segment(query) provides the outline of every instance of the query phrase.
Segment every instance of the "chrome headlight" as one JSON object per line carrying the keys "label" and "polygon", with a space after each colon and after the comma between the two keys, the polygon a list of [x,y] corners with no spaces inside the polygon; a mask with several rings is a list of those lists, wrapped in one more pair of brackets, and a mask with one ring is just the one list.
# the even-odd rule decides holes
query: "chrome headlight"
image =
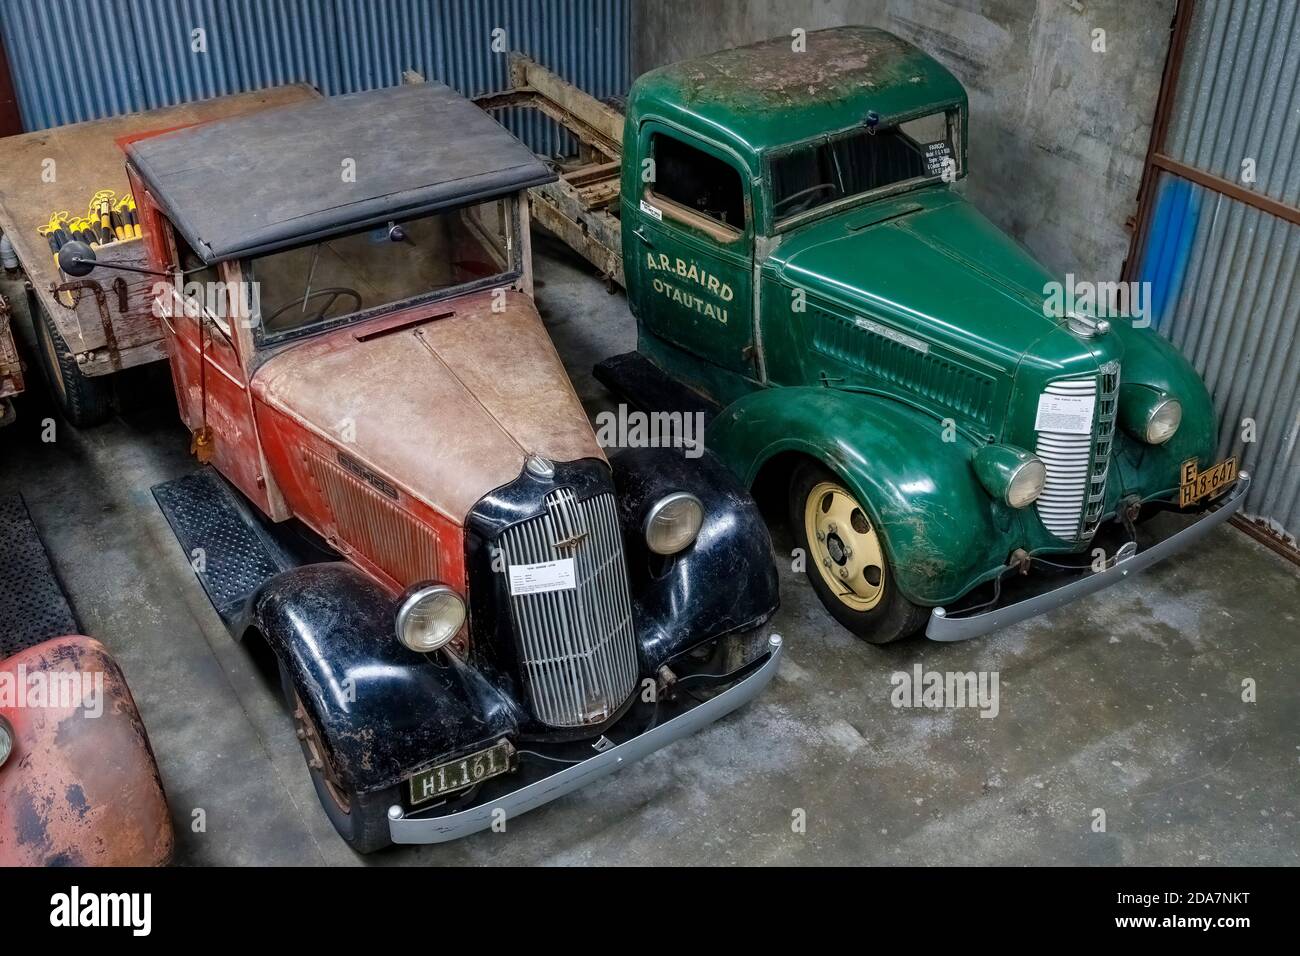
{"label": "chrome headlight", "polygon": [[1033,503],[1041,494],[1045,485],[1046,473],[1045,464],[1034,455],[1030,459],[1020,464],[1012,474],[1006,493],[1006,503],[1013,508],[1023,508]]}
{"label": "chrome headlight", "polygon": [[12,727],[4,717],[0,715],[0,767],[2,767],[12,753],[14,742],[14,733]]}
{"label": "chrome headlight", "polygon": [[1151,445],[1163,444],[1173,437],[1180,425],[1182,416],[1182,405],[1177,399],[1167,398],[1157,404],[1147,419],[1144,434],[1144,440]]}
{"label": "chrome headlight", "polygon": [[685,492],[676,492],[663,497],[651,507],[645,523],[645,537],[648,548],[656,554],[669,555],[679,552],[693,543],[701,528],[704,514],[703,505],[697,497]]}
{"label": "chrome headlight", "polygon": [[396,616],[396,635],[401,643],[415,652],[426,653],[437,650],[452,640],[466,621],[466,609],[463,599],[447,585],[424,585],[411,590],[401,603]]}
{"label": "chrome headlight", "polygon": [[977,476],[988,492],[1011,507],[1019,509],[1028,506],[1038,498],[1044,487],[1046,476],[1045,464],[1034,454],[1010,445],[986,445],[977,450],[974,460],[974,465]]}
{"label": "chrome headlight", "polygon": [[1122,427],[1135,438],[1152,445],[1159,445],[1168,441],[1178,430],[1182,416],[1182,402],[1153,387],[1139,384],[1127,384],[1121,386],[1119,402],[1119,420]]}

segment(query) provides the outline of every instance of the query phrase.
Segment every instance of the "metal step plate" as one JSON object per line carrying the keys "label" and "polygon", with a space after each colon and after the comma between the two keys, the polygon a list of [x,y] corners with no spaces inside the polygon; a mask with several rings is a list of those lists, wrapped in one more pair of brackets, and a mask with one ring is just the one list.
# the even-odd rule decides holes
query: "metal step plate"
{"label": "metal step plate", "polygon": [[0,660],[53,637],[79,633],[80,629],[21,496],[0,496]]}
{"label": "metal step plate", "polygon": [[214,470],[205,468],[200,471],[156,485],[151,490],[212,603],[227,625],[232,625],[242,610],[247,599],[266,579],[284,569],[285,565],[277,559],[275,550],[237,495]]}

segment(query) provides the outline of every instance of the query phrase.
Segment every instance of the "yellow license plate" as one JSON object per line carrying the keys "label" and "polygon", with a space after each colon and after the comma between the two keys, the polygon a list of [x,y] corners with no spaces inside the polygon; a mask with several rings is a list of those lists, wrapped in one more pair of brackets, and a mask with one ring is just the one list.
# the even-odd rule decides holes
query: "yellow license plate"
{"label": "yellow license plate", "polygon": [[1180,507],[1186,507],[1208,497],[1212,497],[1236,480],[1238,476],[1238,459],[1233,456],[1198,473],[1196,459],[1190,459],[1182,464],[1179,503]]}

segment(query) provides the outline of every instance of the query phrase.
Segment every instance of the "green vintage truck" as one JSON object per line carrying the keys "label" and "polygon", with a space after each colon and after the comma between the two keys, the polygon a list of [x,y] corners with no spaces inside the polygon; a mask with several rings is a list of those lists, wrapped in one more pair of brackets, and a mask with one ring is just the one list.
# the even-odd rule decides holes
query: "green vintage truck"
{"label": "green vintage truck", "polygon": [[[533,107],[560,121],[580,143],[577,157],[530,199],[535,216],[625,288],[639,327],[638,350],[598,365],[598,378],[645,409],[702,413],[708,421],[705,443],[751,486],[783,495],[796,550],[819,597],[839,623],[871,643],[887,643],[923,629],[934,640],[966,639],[1030,617],[1111,584],[1192,543],[1238,509],[1250,480],[1233,459],[1213,461],[1217,421],[1208,391],[1186,359],[1151,329],[1083,307],[1051,313],[1052,275],[964,199],[959,183],[967,174],[968,98],[954,76],[920,49],[885,31],[847,27],[782,38],[674,64],[640,76],[629,93],[626,114],[590,98],[523,56],[512,60],[512,89],[480,100],[487,109]],[[1137,527],[1154,510],[1180,510],[1186,517],[1160,539]]]}

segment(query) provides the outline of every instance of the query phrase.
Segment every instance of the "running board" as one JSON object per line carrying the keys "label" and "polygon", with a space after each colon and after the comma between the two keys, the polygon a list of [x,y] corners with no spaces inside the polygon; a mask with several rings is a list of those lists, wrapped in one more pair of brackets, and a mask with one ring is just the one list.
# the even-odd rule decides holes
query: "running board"
{"label": "running board", "polygon": [[634,351],[610,357],[597,364],[593,370],[594,377],[611,391],[644,412],[697,413],[703,414],[706,428],[720,411],[718,406],[703,396],[680,385],[639,352]]}
{"label": "running board", "polygon": [[295,565],[261,524],[246,503],[212,468],[204,469],[154,486],[151,491],[214,607],[228,627],[234,626],[248,599],[268,578]]}
{"label": "running board", "polygon": [[54,637],[79,634],[80,628],[21,495],[0,496],[0,660]]}

